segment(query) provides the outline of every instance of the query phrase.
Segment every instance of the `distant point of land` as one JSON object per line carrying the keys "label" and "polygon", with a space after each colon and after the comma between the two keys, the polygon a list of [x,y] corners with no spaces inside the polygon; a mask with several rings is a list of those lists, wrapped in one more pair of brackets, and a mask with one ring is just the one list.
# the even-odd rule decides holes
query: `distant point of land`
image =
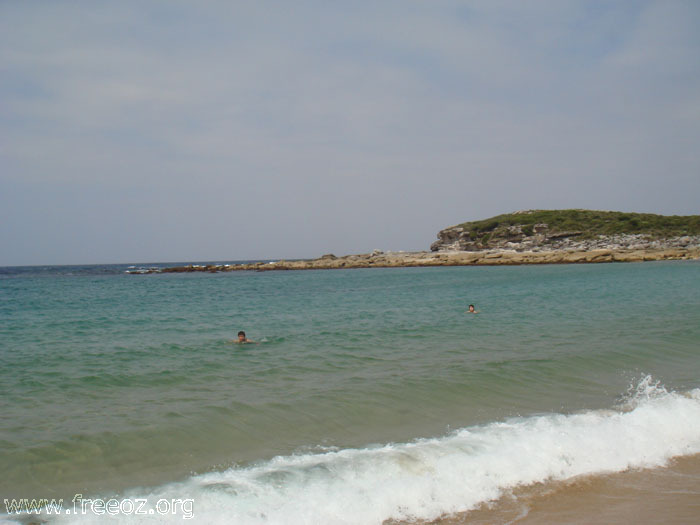
{"label": "distant point of land", "polygon": [[140,273],[257,271],[444,266],[548,264],[622,262],[692,259],[700,259],[700,215],[684,216],[667,216],[652,214],[573,209],[569,210],[529,210],[500,215],[488,219],[462,223],[442,230],[428,252],[384,252],[380,250],[367,254],[340,256],[327,254],[315,259],[223,265],[190,265]]}

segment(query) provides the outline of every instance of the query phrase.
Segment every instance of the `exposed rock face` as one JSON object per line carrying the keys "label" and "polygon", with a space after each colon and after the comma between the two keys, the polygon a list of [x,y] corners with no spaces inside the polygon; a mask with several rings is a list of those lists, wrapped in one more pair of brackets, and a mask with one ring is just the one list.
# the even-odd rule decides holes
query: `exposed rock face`
{"label": "exposed rock face", "polygon": [[511,250],[517,252],[534,251],[532,252],[566,250],[588,251],[604,249],[625,250],[659,250],[692,247],[700,247],[700,236],[686,236],[663,239],[652,239],[642,234],[621,234],[605,236],[600,235],[593,238],[582,238],[585,232],[577,231],[553,232],[544,224],[537,224],[531,227],[517,225],[511,226],[477,239],[476,235],[460,226],[454,226],[438,232],[438,240],[431,245],[430,250],[436,252],[460,251],[477,252],[488,250]]}

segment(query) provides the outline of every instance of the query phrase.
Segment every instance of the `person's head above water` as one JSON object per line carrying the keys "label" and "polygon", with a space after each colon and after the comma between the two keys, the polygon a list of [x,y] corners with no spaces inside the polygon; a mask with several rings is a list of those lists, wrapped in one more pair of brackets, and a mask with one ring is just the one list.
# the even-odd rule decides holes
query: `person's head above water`
{"label": "person's head above water", "polygon": [[468,312],[471,313],[476,313],[475,308],[473,304],[470,304],[468,308]]}
{"label": "person's head above water", "polygon": [[235,341],[235,343],[240,344],[258,344],[257,341],[254,341],[248,338],[247,337],[245,332],[243,331],[239,331],[237,335],[238,337],[237,341]]}

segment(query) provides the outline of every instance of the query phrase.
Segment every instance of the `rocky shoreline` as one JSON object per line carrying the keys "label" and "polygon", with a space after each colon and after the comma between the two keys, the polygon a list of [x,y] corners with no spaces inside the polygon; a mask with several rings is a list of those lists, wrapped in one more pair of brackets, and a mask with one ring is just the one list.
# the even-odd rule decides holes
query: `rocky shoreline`
{"label": "rocky shoreline", "polygon": [[331,254],[308,260],[287,260],[233,264],[190,265],[165,268],[140,268],[127,271],[132,274],[192,272],[213,272],[372,268],[449,266],[482,266],[541,264],[565,264],[700,259],[700,216],[671,216],[576,209],[578,210],[526,210],[448,227],[437,233],[438,240],[430,246],[430,251],[410,252],[384,252],[377,249],[371,253],[337,257]]}
{"label": "rocky shoreline", "polygon": [[684,247],[666,247],[655,249],[603,248],[584,250],[569,249],[559,250],[521,251],[502,249],[479,251],[403,252],[384,252],[377,250],[368,254],[349,255],[340,257],[330,254],[314,259],[248,263],[244,264],[191,265],[141,271],[139,273],[227,272],[232,271],[265,271],[331,269],[461,266],[490,266],[540,264],[565,264],[654,261],[700,259],[700,246],[688,246]]}

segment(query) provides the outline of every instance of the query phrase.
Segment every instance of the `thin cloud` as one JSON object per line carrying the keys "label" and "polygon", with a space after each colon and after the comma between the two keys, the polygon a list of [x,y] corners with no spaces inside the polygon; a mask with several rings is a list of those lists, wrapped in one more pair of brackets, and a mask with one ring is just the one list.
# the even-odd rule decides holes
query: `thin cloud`
{"label": "thin cloud", "polygon": [[[426,249],[439,229],[453,223],[523,208],[585,207],[686,214],[697,212],[698,160],[694,138],[700,133],[700,40],[694,26],[700,11],[694,2],[430,2],[401,2],[340,5],[323,2],[234,4],[216,2],[190,3],[3,3],[0,9],[0,163],[0,200],[8,216],[0,230],[0,242],[8,248],[1,264],[32,262],[82,262],[90,253],[95,261],[308,257],[331,251],[342,253],[384,249]],[[37,216],[52,224],[50,231],[36,223]],[[101,230],[82,224],[99,219]],[[32,202],[44,202],[43,212],[33,209]],[[27,251],[28,244],[47,248]]]}

